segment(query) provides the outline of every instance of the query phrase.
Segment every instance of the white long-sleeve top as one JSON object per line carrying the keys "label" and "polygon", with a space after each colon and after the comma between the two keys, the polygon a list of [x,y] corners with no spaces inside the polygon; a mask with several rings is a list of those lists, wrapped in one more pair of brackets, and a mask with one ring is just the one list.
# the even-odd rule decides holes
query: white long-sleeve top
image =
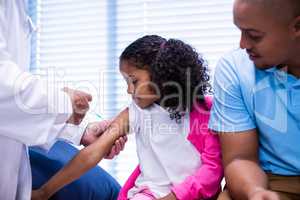
{"label": "white long-sleeve top", "polygon": [[36,145],[40,145],[49,147],[54,143],[57,138],[61,138],[66,139],[78,145],[84,129],[66,125],[65,122],[70,116],[72,112],[72,107],[69,97],[59,89],[51,88],[44,82],[38,78],[27,72],[29,68],[30,48],[30,35],[32,31],[32,27],[29,18],[26,13],[27,7],[27,0],[0,0],[0,156],[1,160],[0,169],[0,200],[29,200],[31,193],[31,174],[27,146]]}
{"label": "white long-sleeve top", "polygon": [[129,125],[131,134],[135,132],[137,152],[139,163],[140,173],[135,182],[135,186],[128,191],[128,197],[129,199],[142,190],[147,189],[158,199],[165,196],[171,192],[172,185],[181,183],[189,176],[195,173],[197,169],[201,166],[201,156],[196,148],[188,139],[188,135],[190,131],[190,120],[189,114],[182,116],[180,124],[170,118],[169,112],[160,106],[155,104],[143,109],[142,109],[135,103],[133,101],[129,108]]}

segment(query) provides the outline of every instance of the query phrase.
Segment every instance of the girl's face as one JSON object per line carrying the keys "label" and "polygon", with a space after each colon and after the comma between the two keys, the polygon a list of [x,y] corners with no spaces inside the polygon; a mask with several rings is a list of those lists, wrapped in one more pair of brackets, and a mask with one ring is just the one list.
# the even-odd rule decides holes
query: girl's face
{"label": "girl's face", "polygon": [[136,67],[129,62],[125,60],[121,60],[123,61],[120,61],[120,71],[122,75],[126,81],[128,87],[127,89],[127,93],[132,95],[132,98],[137,105],[141,108],[145,108],[149,106],[155,102],[158,98],[158,95],[156,95],[155,88],[157,88],[154,83],[151,82],[151,79],[150,74],[147,70],[143,69],[140,69]]}

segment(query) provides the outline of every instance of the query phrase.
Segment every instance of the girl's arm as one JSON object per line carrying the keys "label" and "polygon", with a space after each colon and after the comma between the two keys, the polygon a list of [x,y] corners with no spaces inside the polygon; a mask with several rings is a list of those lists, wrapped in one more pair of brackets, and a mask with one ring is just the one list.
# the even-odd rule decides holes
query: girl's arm
{"label": "girl's arm", "polygon": [[223,171],[221,155],[221,150],[218,135],[213,134],[208,129],[206,133],[202,133],[203,147],[201,155],[201,159],[202,163],[199,169],[192,175],[188,177],[181,183],[172,187],[172,191],[175,195],[177,199],[182,200],[196,199],[209,198],[215,195],[220,189],[220,184],[223,177]]}
{"label": "girl's arm", "polygon": [[38,190],[33,192],[32,199],[47,199],[49,198],[62,187],[70,183],[78,178],[83,174],[96,165],[105,157],[110,150],[117,139],[122,136],[128,133],[129,128],[129,124],[128,107],[118,115],[108,128],[95,142],[81,150],[72,160],[57,173],[47,182]]}

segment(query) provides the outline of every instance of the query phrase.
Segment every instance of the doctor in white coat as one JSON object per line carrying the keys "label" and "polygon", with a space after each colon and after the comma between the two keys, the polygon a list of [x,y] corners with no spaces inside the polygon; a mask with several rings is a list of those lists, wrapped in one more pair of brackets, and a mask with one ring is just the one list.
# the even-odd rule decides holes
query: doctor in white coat
{"label": "doctor in white coat", "polygon": [[[57,89],[51,88],[50,90],[55,92],[48,93],[49,89],[44,82],[35,77],[31,74],[26,72],[29,68],[30,44],[30,34],[32,30],[30,19],[26,13],[27,0],[0,0],[0,106],[0,156],[1,160],[0,169],[0,200],[29,200],[31,193],[31,176],[27,146],[36,145],[46,145],[51,146],[57,138],[63,138],[79,145],[84,130],[76,126],[68,125],[64,122],[68,121],[75,124],[79,124],[85,113],[88,108],[88,103],[91,99],[90,95],[76,91],[71,90],[63,91],[59,88]],[[78,102],[81,107],[81,112],[76,111],[75,106]]]}

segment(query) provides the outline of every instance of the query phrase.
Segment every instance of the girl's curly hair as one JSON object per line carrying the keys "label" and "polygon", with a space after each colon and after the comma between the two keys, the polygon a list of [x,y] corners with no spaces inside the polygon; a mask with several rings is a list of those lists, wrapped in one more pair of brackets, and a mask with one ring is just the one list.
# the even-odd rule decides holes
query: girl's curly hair
{"label": "girl's curly hair", "polygon": [[204,103],[204,95],[210,92],[211,88],[209,81],[210,80],[206,63],[202,57],[189,45],[181,41],[182,40],[172,39],[166,40],[165,38],[155,35],[148,35],[138,39],[128,46],[123,52],[120,57],[120,61],[126,60],[138,68],[147,70],[150,74],[152,82],[158,87],[160,93],[160,97],[157,103],[168,110],[172,119],[180,120],[185,111],[191,111],[195,103]]}

